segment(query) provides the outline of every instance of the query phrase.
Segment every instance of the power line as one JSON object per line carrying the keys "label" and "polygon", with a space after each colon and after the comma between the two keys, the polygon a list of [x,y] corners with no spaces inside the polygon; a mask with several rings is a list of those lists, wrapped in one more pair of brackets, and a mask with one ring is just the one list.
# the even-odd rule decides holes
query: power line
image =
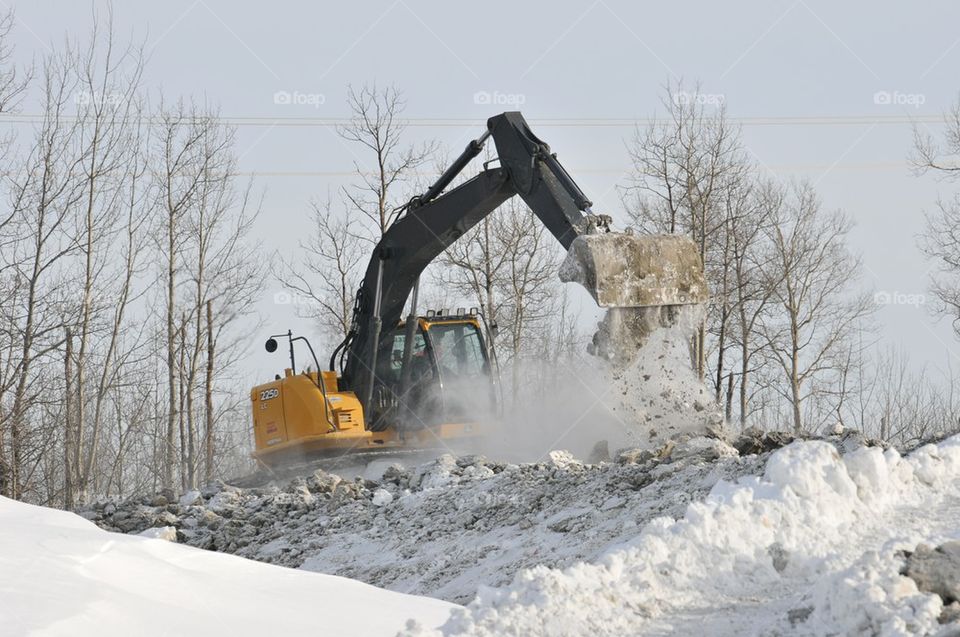
{"label": "power line", "polygon": [[[898,114],[894,115],[782,116],[759,116],[727,117],[730,123],[746,127],[759,126],[840,126],[938,124],[943,123],[942,115],[919,115]],[[352,121],[349,117],[257,116],[216,116],[209,118],[218,123],[239,127],[290,127],[294,128],[331,127],[346,125]],[[669,122],[668,118],[532,118],[527,121],[538,127],[566,127],[589,128],[595,127],[618,128],[629,128]],[[412,117],[402,119],[404,125],[411,127],[441,128],[446,127],[475,127],[483,123],[483,118],[422,118]],[[45,118],[39,114],[2,114],[0,118],[0,123],[17,124],[41,124]],[[158,116],[147,116],[129,120],[140,124],[157,125],[164,121]],[[76,121],[77,116],[63,116],[64,121]]]}
{"label": "power line", "polygon": [[[354,171],[296,171],[274,170],[248,170],[231,174],[242,177],[309,177],[313,178],[332,177],[355,177],[358,173]],[[905,161],[900,162],[892,161],[890,162],[844,162],[836,167],[837,170],[898,170],[910,167],[909,163]],[[570,171],[580,175],[588,174],[605,175],[622,175],[629,171],[630,167],[616,168],[611,167],[597,168],[570,167]],[[775,171],[787,171],[820,170],[833,166],[833,164],[825,164],[809,163],[811,164],[766,165],[768,169]],[[410,173],[414,177],[436,177],[436,172],[426,172]],[[363,172],[364,175],[376,175],[372,172]]]}

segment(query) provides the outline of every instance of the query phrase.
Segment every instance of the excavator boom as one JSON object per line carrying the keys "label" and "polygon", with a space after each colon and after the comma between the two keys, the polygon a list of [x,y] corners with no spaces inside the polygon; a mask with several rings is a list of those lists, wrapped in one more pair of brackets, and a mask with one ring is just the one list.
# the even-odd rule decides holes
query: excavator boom
{"label": "excavator boom", "polygon": [[[357,296],[351,331],[334,355],[340,354],[343,379],[369,409],[376,380],[377,358],[385,337],[399,323],[405,303],[423,270],[451,244],[513,195],[518,195],[569,253],[560,277],[583,284],[601,307],[665,306],[701,303],[707,294],[699,256],[691,239],[678,236],[639,236],[609,232],[609,217],[592,215],[590,201],[566,171],[546,143],[535,136],[520,112],[508,112],[489,118],[485,135],[469,143],[466,149],[426,192],[407,203],[400,218],[384,233],[373,254]],[[446,188],[479,153],[490,136],[495,143],[499,167],[485,168],[479,175],[446,192]]]}

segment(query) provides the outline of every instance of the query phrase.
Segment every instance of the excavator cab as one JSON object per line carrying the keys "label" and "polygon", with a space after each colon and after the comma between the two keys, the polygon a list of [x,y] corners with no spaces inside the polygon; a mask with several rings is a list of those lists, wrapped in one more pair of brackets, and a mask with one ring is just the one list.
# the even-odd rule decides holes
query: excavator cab
{"label": "excavator cab", "polygon": [[[374,404],[370,418],[371,425],[376,430],[391,428],[409,431],[433,427],[446,423],[477,424],[499,414],[498,377],[491,362],[492,357],[488,348],[481,320],[475,309],[468,313],[460,309],[456,314],[432,311],[417,319],[416,330],[408,331],[406,321],[401,322],[381,344]],[[408,354],[406,341],[411,332],[413,340]]]}

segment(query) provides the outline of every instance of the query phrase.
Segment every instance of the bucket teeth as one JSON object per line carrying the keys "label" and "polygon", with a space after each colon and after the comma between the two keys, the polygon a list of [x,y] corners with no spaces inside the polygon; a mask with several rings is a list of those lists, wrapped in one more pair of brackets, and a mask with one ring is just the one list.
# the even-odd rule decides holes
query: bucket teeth
{"label": "bucket teeth", "polygon": [[643,307],[698,304],[707,301],[708,290],[704,276],[702,262],[694,242],[687,237],[676,235],[635,235],[622,233],[583,234],[574,240],[560,269],[560,279],[565,282],[577,282],[584,286],[601,307]]}

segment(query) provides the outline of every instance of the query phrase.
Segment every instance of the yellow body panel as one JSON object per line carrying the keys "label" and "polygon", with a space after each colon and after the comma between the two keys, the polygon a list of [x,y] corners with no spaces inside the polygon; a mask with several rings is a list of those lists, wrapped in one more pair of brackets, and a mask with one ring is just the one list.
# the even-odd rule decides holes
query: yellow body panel
{"label": "yellow body panel", "polygon": [[353,392],[338,392],[335,372],[322,372],[323,380],[327,395],[327,408],[325,412],[323,394],[316,384],[316,372],[294,375],[288,369],[285,377],[253,388],[251,395],[256,447],[256,457],[288,450],[309,440],[321,439],[341,444],[369,437],[370,432],[365,431],[362,406]]}
{"label": "yellow body panel", "polygon": [[[362,404],[352,391],[339,391],[336,371],[321,371],[321,376],[328,406],[325,412],[323,394],[317,385],[317,372],[297,374],[286,368],[284,377],[253,387],[251,397],[255,437],[255,458],[269,464],[294,456],[398,447],[436,446],[439,440],[475,437],[480,434],[480,426],[474,423],[444,423],[428,428],[413,428],[402,434],[391,428],[377,433],[366,429]],[[438,318],[435,322],[427,318],[419,318],[420,328],[427,331],[435,324],[470,324],[480,329],[478,318],[468,316],[461,319]]]}

